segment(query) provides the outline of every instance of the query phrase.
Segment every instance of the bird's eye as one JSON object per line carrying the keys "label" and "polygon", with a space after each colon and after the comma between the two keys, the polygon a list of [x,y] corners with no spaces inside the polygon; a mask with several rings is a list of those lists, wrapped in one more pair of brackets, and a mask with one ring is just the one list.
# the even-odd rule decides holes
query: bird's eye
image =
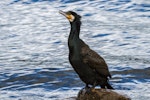
{"label": "bird's eye", "polygon": [[68,15],[73,15],[69,12],[65,13]]}

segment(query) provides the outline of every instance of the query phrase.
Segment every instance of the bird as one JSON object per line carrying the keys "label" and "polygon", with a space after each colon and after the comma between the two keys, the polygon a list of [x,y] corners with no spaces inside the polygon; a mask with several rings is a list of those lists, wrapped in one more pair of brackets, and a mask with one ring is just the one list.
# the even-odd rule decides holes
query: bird
{"label": "bird", "polygon": [[86,88],[94,88],[97,86],[99,86],[104,89],[114,89],[109,83],[109,78],[111,78],[111,74],[110,73],[107,65],[105,61],[98,53],[93,50],[81,39],[79,35],[80,35],[81,21],[81,16],[77,14],[77,13],[73,11],[69,11],[65,12],[61,10],[60,9],[59,13],[65,16],[69,21],[71,26],[70,33],[68,39],[69,57],[69,61],[75,71],[78,75],[81,80],[86,84],[85,87]]}

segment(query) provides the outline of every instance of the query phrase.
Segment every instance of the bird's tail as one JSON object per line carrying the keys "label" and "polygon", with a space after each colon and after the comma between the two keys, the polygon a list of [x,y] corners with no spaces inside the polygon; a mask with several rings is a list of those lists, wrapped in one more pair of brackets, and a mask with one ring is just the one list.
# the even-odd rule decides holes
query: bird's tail
{"label": "bird's tail", "polygon": [[109,89],[115,89],[107,82],[106,86],[108,90]]}

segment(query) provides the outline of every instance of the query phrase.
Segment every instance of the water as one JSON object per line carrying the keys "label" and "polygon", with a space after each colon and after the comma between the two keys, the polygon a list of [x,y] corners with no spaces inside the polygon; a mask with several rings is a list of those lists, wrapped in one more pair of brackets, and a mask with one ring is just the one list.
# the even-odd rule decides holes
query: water
{"label": "water", "polygon": [[51,0],[1,0],[0,3],[0,70],[0,100],[61,100],[70,99],[76,96],[79,90],[84,87],[84,83],[79,79],[77,75],[73,70],[68,61],[68,53],[67,40],[70,30],[70,26],[68,22],[63,16],[58,13],[59,10],[73,10],[79,13],[82,17],[81,37],[89,46],[100,54],[107,62],[113,78],[110,81],[112,85],[117,91],[127,95],[133,99],[131,100],[146,100],[150,99],[150,40],[150,1],[148,0],[77,0],[57,0],[59,1]]}

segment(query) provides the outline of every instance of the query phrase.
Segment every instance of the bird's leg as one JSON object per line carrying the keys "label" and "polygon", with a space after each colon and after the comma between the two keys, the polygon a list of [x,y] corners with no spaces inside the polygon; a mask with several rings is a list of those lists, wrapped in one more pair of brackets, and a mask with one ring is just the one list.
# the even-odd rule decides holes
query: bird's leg
{"label": "bird's leg", "polygon": [[99,86],[103,89],[106,89],[105,85],[101,85]]}
{"label": "bird's leg", "polygon": [[102,89],[106,89],[105,85],[106,86],[105,84],[107,83],[101,82],[103,83],[99,84],[101,88]]}
{"label": "bird's leg", "polygon": [[91,87],[87,84],[86,83],[85,89],[85,93],[90,94],[91,92]]}
{"label": "bird's leg", "polygon": [[88,84],[86,84],[85,89],[89,89],[90,87],[89,88]]}
{"label": "bird's leg", "polygon": [[97,84],[97,82],[93,82],[95,83],[91,86],[93,87],[89,87],[87,83],[85,88],[86,89],[86,93],[89,94],[93,91],[94,91]]}
{"label": "bird's leg", "polygon": [[90,94],[91,89],[90,88],[88,84],[86,84],[86,86],[82,89],[82,93],[85,94],[85,93]]}
{"label": "bird's leg", "polygon": [[94,83],[91,88],[88,89],[89,93],[91,91],[94,91],[97,84],[97,82],[94,82]]}
{"label": "bird's leg", "polygon": [[94,82],[93,86],[91,87],[94,89],[96,87],[97,83],[98,82]]}

